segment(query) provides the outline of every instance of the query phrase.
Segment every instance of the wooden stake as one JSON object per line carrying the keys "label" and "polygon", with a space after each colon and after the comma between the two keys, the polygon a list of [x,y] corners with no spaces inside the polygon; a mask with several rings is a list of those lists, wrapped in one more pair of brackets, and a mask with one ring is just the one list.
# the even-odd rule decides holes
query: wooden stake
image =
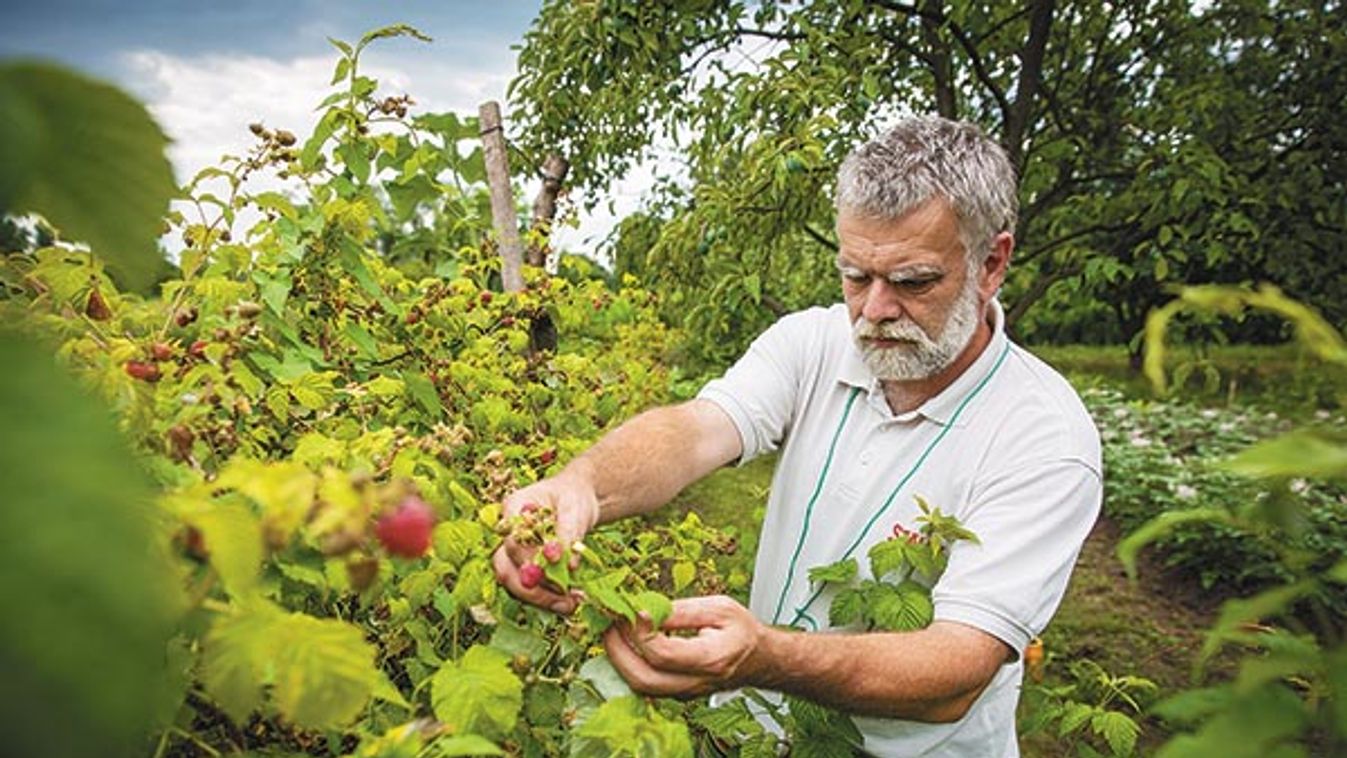
{"label": "wooden stake", "polygon": [[494,101],[488,101],[479,107],[479,122],[494,225],[497,235],[498,247],[502,262],[502,280],[504,290],[508,292],[523,290],[522,268],[522,248],[510,179],[505,141],[499,105]]}

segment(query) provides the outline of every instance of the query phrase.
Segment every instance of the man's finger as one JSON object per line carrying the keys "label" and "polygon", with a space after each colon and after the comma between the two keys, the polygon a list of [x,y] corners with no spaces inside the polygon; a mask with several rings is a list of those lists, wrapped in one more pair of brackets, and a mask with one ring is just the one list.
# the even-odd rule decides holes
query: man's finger
{"label": "man's finger", "polygon": [[612,627],[604,633],[604,644],[611,663],[634,690],[642,694],[658,696],[689,697],[702,694],[706,691],[706,685],[700,677],[660,670],[645,660],[616,627]]}
{"label": "man's finger", "polygon": [[722,626],[741,606],[734,600],[725,596],[706,596],[675,599],[672,604],[672,611],[660,628],[668,630],[691,630]]}
{"label": "man's finger", "polygon": [[514,596],[524,602],[565,614],[573,612],[579,600],[575,596],[552,591],[542,584],[528,589],[522,585],[518,565],[511,558],[505,549],[501,548],[497,550],[493,556],[493,566],[498,581]]}

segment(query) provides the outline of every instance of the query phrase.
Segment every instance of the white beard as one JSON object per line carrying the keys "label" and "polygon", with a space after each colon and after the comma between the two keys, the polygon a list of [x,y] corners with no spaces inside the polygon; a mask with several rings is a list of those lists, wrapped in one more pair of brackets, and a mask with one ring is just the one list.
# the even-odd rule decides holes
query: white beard
{"label": "white beard", "polygon": [[[976,278],[970,276],[964,288],[951,306],[950,312],[938,336],[934,339],[909,318],[876,325],[862,317],[853,325],[853,338],[867,365],[877,378],[883,381],[915,381],[931,378],[950,366],[969,343],[977,328],[982,311],[979,307]],[[901,340],[907,344],[889,348],[878,347],[864,338],[877,338]]]}

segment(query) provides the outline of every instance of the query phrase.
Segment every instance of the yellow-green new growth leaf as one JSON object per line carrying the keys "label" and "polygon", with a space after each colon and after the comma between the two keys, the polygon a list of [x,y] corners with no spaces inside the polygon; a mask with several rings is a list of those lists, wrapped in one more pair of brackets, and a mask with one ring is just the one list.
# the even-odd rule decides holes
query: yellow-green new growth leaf
{"label": "yellow-green new growth leaf", "polygon": [[674,563],[671,570],[674,592],[679,594],[690,585],[694,580],[696,576],[696,571],[695,564],[690,561],[679,561]]}
{"label": "yellow-green new growth leaf", "polygon": [[513,729],[523,703],[523,684],[509,668],[509,658],[499,651],[475,644],[457,661],[446,662],[434,676],[431,683],[432,708],[437,718],[458,732],[472,732],[494,737],[503,737]]}
{"label": "yellow-green new growth leaf", "polygon": [[143,106],[115,87],[49,64],[23,63],[0,66],[0,163],[0,213],[40,212],[71,238],[88,242],[95,252],[123,274],[130,289],[145,290],[164,263],[155,243],[176,186],[165,152],[167,139]]}
{"label": "yellow-green new growth leaf", "polygon": [[208,692],[234,720],[240,721],[261,707],[263,686],[271,686],[275,706],[284,718],[304,728],[337,728],[347,725],[360,713],[380,684],[381,672],[374,666],[375,652],[359,628],[338,620],[314,618],[301,613],[284,613],[267,603],[250,603],[217,618],[205,640],[202,678]]}
{"label": "yellow-green new growth leaf", "polygon": [[630,604],[638,613],[643,612],[648,615],[654,628],[659,629],[672,613],[672,603],[669,598],[660,593],[652,591],[645,591],[628,595],[627,598]]}
{"label": "yellow-green new growth leaf", "polygon": [[468,520],[453,520],[436,524],[432,534],[432,543],[435,554],[442,559],[455,566],[460,566],[472,555],[484,555],[487,551],[487,531],[478,521]]}
{"label": "yellow-green new growth leaf", "polygon": [[1092,730],[1104,737],[1114,755],[1121,756],[1132,755],[1140,729],[1135,721],[1123,713],[1115,711],[1104,711],[1094,715],[1091,721]]}
{"label": "yellow-green new growth leaf", "polygon": [[572,756],[579,757],[607,758],[618,756],[658,756],[672,758],[690,758],[693,754],[691,739],[684,724],[667,719],[635,695],[611,699],[592,712],[575,730]]}
{"label": "yellow-green new growth leaf", "polygon": [[209,510],[190,517],[190,522],[201,531],[211,566],[217,573],[225,590],[235,598],[245,596],[256,586],[259,571],[264,555],[261,523],[247,507],[239,503],[219,501]]}

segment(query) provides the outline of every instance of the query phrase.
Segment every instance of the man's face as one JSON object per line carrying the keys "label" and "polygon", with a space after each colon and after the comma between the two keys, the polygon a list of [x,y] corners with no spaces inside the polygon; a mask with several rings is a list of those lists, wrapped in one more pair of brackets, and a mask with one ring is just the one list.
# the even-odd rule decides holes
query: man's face
{"label": "man's face", "polygon": [[931,378],[949,366],[968,344],[980,322],[986,302],[980,291],[977,266],[970,267],[958,234],[955,215],[944,201],[934,200],[895,220],[878,220],[842,213],[837,224],[839,243],[838,265],[841,272],[843,292],[853,326],[853,335],[869,368],[884,381],[915,381]]}

